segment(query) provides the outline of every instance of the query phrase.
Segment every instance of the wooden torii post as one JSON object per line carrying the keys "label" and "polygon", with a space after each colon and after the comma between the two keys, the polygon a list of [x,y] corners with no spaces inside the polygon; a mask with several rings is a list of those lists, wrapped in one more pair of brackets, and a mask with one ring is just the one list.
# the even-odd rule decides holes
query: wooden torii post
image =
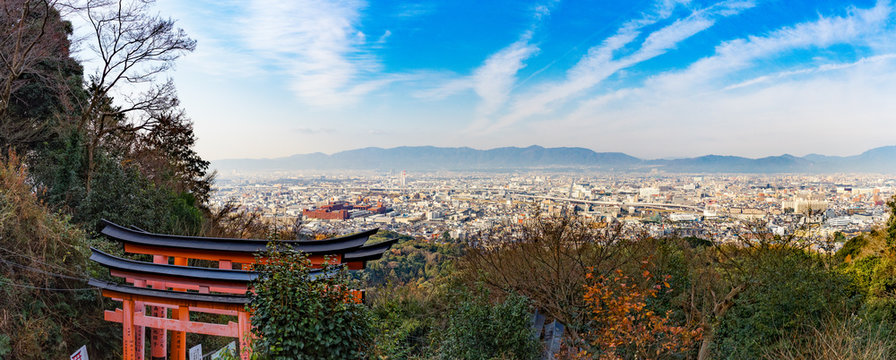
{"label": "wooden torii post", "polygon": [[[186,360],[186,333],[194,333],[238,338],[241,349],[247,349],[251,338],[251,319],[244,307],[248,302],[249,285],[259,274],[248,270],[256,261],[255,254],[266,250],[268,241],[184,236],[156,234],[137,229],[127,228],[105,221],[101,233],[123,244],[125,252],[152,255],[154,262],[143,262],[116,257],[94,249],[91,259],[110,270],[111,276],[123,278],[128,285],[113,283],[92,279],[90,284],[102,289],[103,295],[122,302],[122,307],[113,311],[105,311],[105,320],[122,323],[123,355],[124,360],[143,360],[145,355],[144,342],[145,329],[150,328],[151,356],[156,359],[164,358],[166,347],[170,346],[171,360]],[[292,248],[307,253],[313,266],[320,267],[327,261],[345,265],[352,270],[365,269],[367,261],[378,259],[398,240],[391,240],[370,245],[365,245],[370,236],[376,233],[376,229],[360,233],[323,240],[277,242],[277,246]],[[189,312],[197,312],[237,316],[237,322],[218,324],[189,321]],[[217,268],[187,266],[190,259],[217,261]],[[166,344],[166,331],[171,331],[171,344]],[[241,358],[248,359],[249,353],[241,350]],[[320,276],[320,272],[313,272],[311,276]]]}

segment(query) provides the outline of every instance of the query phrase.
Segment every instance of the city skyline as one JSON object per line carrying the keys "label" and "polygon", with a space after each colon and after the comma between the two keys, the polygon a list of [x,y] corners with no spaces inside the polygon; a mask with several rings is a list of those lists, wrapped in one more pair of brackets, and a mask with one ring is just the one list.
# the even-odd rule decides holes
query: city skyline
{"label": "city skyline", "polygon": [[557,215],[568,209],[587,219],[607,223],[623,222],[634,235],[644,230],[654,236],[676,234],[725,241],[736,239],[740,225],[762,223],[772,233],[783,235],[800,231],[807,221],[816,226],[804,235],[815,240],[824,239],[838,232],[854,235],[868,231],[886,219],[887,208],[884,200],[893,196],[894,180],[878,175],[718,175],[587,173],[569,174],[536,172],[492,173],[452,173],[414,172],[409,179],[403,173],[353,174],[346,176],[247,176],[221,180],[211,201],[213,205],[236,204],[241,211],[255,212],[269,222],[291,225],[300,222],[302,231],[310,233],[339,231],[343,233],[359,232],[374,226],[412,236],[433,239],[449,232],[451,239],[463,240],[472,234],[533,216],[532,209],[537,207],[546,214]]}
{"label": "city skyline", "polygon": [[854,155],[871,148],[893,144],[896,80],[896,57],[893,4],[888,1],[663,1],[594,5],[588,2],[564,1],[474,3],[437,1],[423,3],[361,2],[192,2],[160,1],[156,8],[162,16],[173,17],[199,45],[196,51],[180,60],[173,75],[184,107],[195,123],[199,153],[208,159],[276,157],[315,152],[331,153],[355,148],[427,145],[484,149],[506,146],[578,146],[600,151],[618,151],[645,159],[719,154],[758,157],[785,154]]}

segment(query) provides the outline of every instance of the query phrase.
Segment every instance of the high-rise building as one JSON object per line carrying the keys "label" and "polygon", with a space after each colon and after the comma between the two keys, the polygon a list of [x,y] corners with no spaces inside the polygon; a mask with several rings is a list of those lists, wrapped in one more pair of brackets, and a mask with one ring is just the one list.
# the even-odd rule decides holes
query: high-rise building
{"label": "high-rise building", "polygon": [[401,186],[406,186],[407,184],[407,177],[406,170],[403,170],[401,174],[400,181]]}

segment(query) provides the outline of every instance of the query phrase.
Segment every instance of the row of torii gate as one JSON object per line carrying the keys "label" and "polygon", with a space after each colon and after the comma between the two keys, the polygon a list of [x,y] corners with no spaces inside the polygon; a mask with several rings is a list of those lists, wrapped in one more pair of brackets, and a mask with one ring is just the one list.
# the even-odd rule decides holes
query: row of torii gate
{"label": "row of torii gate", "polygon": [[[111,276],[125,279],[125,284],[92,279],[88,283],[102,290],[103,296],[121,302],[121,308],[105,312],[104,320],[122,323],[123,360],[143,360],[146,354],[146,329],[149,329],[150,356],[154,359],[166,359],[167,332],[171,331],[170,360],[186,360],[186,333],[192,333],[237,338],[240,345],[240,358],[249,359],[247,350],[251,336],[251,320],[246,308],[250,283],[259,276],[250,269],[256,262],[255,254],[266,250],[269,240],[254,240],[182,236],[150,233],[137,228],[128,228],[103,220],[102,234],[123,244],[125,253],[152,255],[153,262],[137,261],[114,256],[92,248],[91,260],[109,269]],[[350,235],[320,240],[278,241],[277,245],[305,252],[314,266],[321,266],[326,261],[345,265],[351,270],[364,269],[367,261],[379,259],[397,240],[391,240],[368,245],[367,240],[378,231],[374,229]],[[224,324],[190,321],[190,312],[236,316],[237,321]],[[217,268],[188,266],[189,259],[217,262]],[[323,275],[319,272],[312,272],[312,277]]]}

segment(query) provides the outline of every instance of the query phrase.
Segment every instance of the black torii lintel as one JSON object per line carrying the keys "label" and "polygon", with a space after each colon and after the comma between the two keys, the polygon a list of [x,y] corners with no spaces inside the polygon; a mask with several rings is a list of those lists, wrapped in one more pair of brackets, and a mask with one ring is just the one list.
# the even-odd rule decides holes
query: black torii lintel
{"label": "black torii lintel", "polygon": [[[199,250],[234,252],[249,254],[265,251],[270,240],[225,238],[186,236],[151,233],[127,228],[106,220],[100,220],[103,227],[100,233],[110,238],[129,243],[142,245]],[[313,255],[318,254],[323,255],[344,253],[360,247],[366,243],[370,236],[378,232],[378,229],[372,229],[363,232],[321,240],[303,240],[279,241],[273,242],[279,247],[297,250]]]}

